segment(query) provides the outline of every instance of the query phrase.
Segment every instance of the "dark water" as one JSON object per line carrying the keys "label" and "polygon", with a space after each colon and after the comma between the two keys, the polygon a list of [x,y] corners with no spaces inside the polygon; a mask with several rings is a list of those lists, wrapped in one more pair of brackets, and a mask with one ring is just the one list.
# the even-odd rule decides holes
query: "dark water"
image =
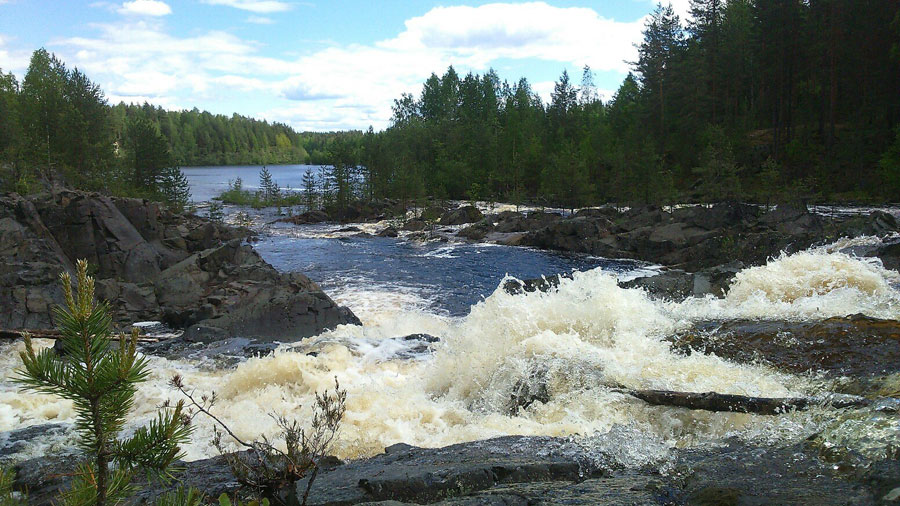
{"label": "dark water", "polygon": [[319,283],[326,292],[331,294],[376,289],[411,293],[427,301],[429,311],[458,316],[467,314],[470,306],[493,292],[507,274],[523,279],[576,270],[587,270],[599,267],[615,272],[631,272],[645,265],[639,262],[626,260],[611,260],[581,255],[566,255],[519,247],[434,241],[423,243],[394,238],[356,237],[346,233],[341,237],[324,237],[338,226],[304,226],[278,225],[270,228],[254,246],[264,258],[279,270],[302,272]]}
{"label": "dark water", "polygon": [[[187,167],[181,169],[188,180],[191,188],[191,197],[193,201],[198,202],[208,201],[227,190],[229,182],[241,177],[244,189],[253,190],[258,189],[259,179],[259,173],[264,166],[221,166]],[[285,191],[296,190],[300,189],[302,185],[302,178],[308,168],[318,176],[323,166],[313,165],[267,165],[266,167],[277,184]]]}

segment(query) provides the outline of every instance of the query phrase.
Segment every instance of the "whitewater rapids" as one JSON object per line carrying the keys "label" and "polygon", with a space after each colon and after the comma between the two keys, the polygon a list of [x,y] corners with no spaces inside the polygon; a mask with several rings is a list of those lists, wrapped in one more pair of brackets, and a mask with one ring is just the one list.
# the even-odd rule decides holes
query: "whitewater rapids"
{"label": "whitewater rapids", "polygon": [[[818,432],[846,441],[865,437],[900,442],[896,421],[858,428],[859,419],[822,410],[771,417],[653,407],[612,390],[612,386],[779,397],[808,395],[828,388],[823,379],[779,372],[757,364],[741,364],[698,352],[686,357],[673,351],[666,338],[698,321],[742,318],[813,320],[853,314],[900,320],[900,275],[873,261],[822,248],[781,257],[738,273],[725,299],[690,298],[680,303],[651,300],[643,290],[619,288],[615,275],[598,268],[561,281],[557,291],[511,295],[499,289],[473,307],[467,316],[455,318],[430,313],[414,294],[376,288],[336,295],[365,321],[364,327],[344,326],[298,344],[284,345],[273,355],[246,360],[234,368],[220,369],[206,363],[150,357],[152,377],[140,387],[132,426],[148,421],[163,400],[180,398],[166,383],[177,372],[197,393],[216,392],[220,400],[213,410],[242,438],[249,439],[278,432],[269,412],[308,421],[315,392],[332,388],[335,376],[348,392],[347,411],[334,452],[343,459],[370,456],[397,442],[433,447],[509,434],[571,436],[589,448],[596,436],[616,432],[631,434],[622,448],[624,464],[641,463],[667,448],[711,444],[730,436],[785,441],[801,439]],[[0,431],[51,422],[73,422],[72,403],[53,397],[19,391],[10,381],[22,344],[13,342],[0,351]],[[198,416],[194,438],[186,449],[189,460],[213,456],[210,421]],[[547,402],[536,401],[512,416],[509,403],[521,389],[546,389]],[[406,355],[417,342],[392,338],[423,332],[440,338],[431,352]],[[73,444],[72,440],[50,439],[31,451],[40,454]]]}

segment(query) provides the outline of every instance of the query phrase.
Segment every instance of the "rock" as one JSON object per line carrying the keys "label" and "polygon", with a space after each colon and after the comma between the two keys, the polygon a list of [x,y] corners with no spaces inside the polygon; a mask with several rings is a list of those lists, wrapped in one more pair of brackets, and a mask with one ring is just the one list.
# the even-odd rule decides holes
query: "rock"
{"label": "rock", "polygon": [[653,296],[670,300],[682,301],[688,297],[702,297],[710,295],[720,298],[725,296],[734,276],[746,266],[740,262],[731,263],[702,270],[695,273],[690,273],[675,269],[665,271],[653,276],[642,277],[620,283],[621,287],[628,288],[641,287]]}
{"label": "rock", "polygon": [[72,424],[64,423],[49,423],[30,426],[0,433],[0,460],[6,460],[20,454],[26,454],[45,453],[48,449],[63,452],[62,448],[57,448],[53,441],[71,434],[74,430]]}
{"label": "rock", "polygon": [[[574,459],[558,456],[536,457],[528,450],[551,438],[506,437],[482,442],[460,444],[438,449],[424,449],[403,445],[389,446],[384,454],[368,459],[354,462],[319,473],[309,496],[308,505],[345,504],[391,500],[407,503],[428,503],[469,495],[499,486],[522,483],[549,482],[570,483],[579,479],[579,475],[585,472]],[[306,489],[306,479],[296,483],[296,495],[301,498]]]}
{"label": "rock", "polygon": [[427,226],[426,221],[418,218],[416,218],[406,222],[401,229],[405,231],[410,231],[417,232],[425,230]]}
{"label": "rock", "polygon": [[361,228],[354,226],[347,226],[349,227],[344,227],[337,230],[336,232],[361,232]]}
{"label": "rock", "polygon": [[396,228],[392,226],[388,226],[377,234],[380,237],[384,237],[395,238],[399,236],[399,234]]}
{"label": "rock", "polygon": [[503,290],[510,295],[517,295],[523,293],[530,293],[538,291],[543,292],[547,292],[557,287],[562,279],[573,279],[572,273],[561,273],[545,277],[522,280],[512,279],[506,281],[503,285]]}
{"label": "rock", "polygon": [[283,340],[297,339],[342,324],[359,322],[350,312],[337,306],[317,285],[301,274],[281,274],[263,260],[245,241],[252,233],[246,228],[230,227],[194,216],[174,214],[152,202],[64,190],[25,198],[10,193],[0,198],[0,252],[5,260],[0,265],[0,328],[52,328],[51,308],[63,302],[57,276],[62,271],[73,271],[74,260],[86,257],[93,267],[97,295],[109,301],[115,322],[125,328],[135,321],[162,320],[174,327],[190,326],[187,338],[204,339],[238,335],[271,341],[276,338],[275,325],[286,325],[289,330],[276,333]]}
{"label": "rock", "polygon": [[462,229],[456,234],[459,236],[474,241],[479,241],[485,238],[491,231],[494,227],[489,223],[485,221],[482,221],[478,223]]}
{"label": "rock", "polygon": [[811,449],[799,444],[783,447],[756,448],[732,439],[727,445],[711,450],[705,449],[682,452],[674,473],[684,476],[682,496],[687,504],[708,505],[743,504],[787,504],[858,505],[875,503],[872,491],[851,481],[849,476],[842,476],[831,463],[822,461]]}
{"label": "rock", "polygon": [[467,205],[447,213],[442,216],[440,220],[440,225],[459,225],[478,222],[484,218],[483,213],[475,207],[471,205]]}
{"label": "rock", "polygon": [[[705,445],[687,449],[669,448],[666,464],[670,471],[662,473],[653,459],[644,465],[623,466],[617,458],[621,435],[615,428],[610,433],[598,435],[600,445],[587,450],[576,440],[547,437],[509,436],[430,449],[400,443],[388,446],[383,454],[346,463],[327,457],[310,490],[308,505],[365,504],[520,505],[541,504],[580,504],[603,505],[636,504],[876,504],[879,499],[890,497],[897,484],[899,466],[894,456],[855,467],[837,464],[819,455],[814,441],[775,445],[756,444],[734,438],[717,445]],[[166,484],[137,480],[134,504],[149,504],[165,492],[179,486],[196,487],[210,497],[237,492],[238,485],[222,456],[180,464],[179,482]],[[67,483],[75,462],[71,457],[46,456],[19,463],[15,489],[28,488],[32,505],[46,506]],[[297,506],[307,489],[308,477],[275,492],[273,499],[287,505]]]}
{"label": "rock", "polygon": [[279,219],[276,221],[296,224],[310,224],[331,221],[331,217],[323,211],[319,210],[314,210],[312,211],[308,211],[300,214]]}
{"label": "rock", "polygon": [[[900,373],[900,321],[874,319],[860,314],[846,317],[835,317],[821,321],[799,322],[795,321],[735,320],[697,324],[694,329],[675,338],[675,346],[682,351],[708,353],[740,363],[761,360],[775,368],[795,373],[822,372],[829,376],[868,379]],[[844,393],[861,393],[855,390],[848,391]]]}
{"label": "rock", "polygon": [[498,222],[495,230],[502,233],[519,232],[527,232],[539,229],[562,219],[562,216],[556,213],[548,213],[539,211],[535,211],[525,215],[521,213],[507,212],[498,214]]}
{"label": "rock", "polygon": [[882,237],[900,231],[900,226],[894,216],[883,211],[875,210],[866,215],[855,216],[848,219],[835,225],[835,235],[849,237],[868,235]]}
{"label": "rock", "polygon": [[439,220],[448,210],[441,206],[436,206],[432,205],[425,208],[420,214],[419,219],[427,222],[431,222]]}

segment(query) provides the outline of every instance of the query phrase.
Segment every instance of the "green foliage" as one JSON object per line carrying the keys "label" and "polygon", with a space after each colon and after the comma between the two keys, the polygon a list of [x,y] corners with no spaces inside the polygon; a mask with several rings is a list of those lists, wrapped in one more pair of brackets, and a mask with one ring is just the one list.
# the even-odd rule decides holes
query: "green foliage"
{"label": "green foliage", "polygon": [[269,500],[266,498],[262,498],[262,500],[253,500],[246,502],[244,502],[237,498],[233,501],[227,496],[229,495],[223,493],[219,496],[218,501],[219,506],[269,506]]}
{"label": "green foliage", "polygon": [[427,196],[466,199],[471,188],[478,187],[483,195],[515,202],[543,200],[568,207],[578,202],[664,203],[676,198],[709,201],[733,198],[765,200],[800,197],[791,188],[810,198],[895,199],[898,191],[896,132],[900,115],[900,60],[896,53],[900,20],[900,4],[894,1],[789,2],[766,0],[691,0],[689,19],[681,20],[664,2],[647,18],[635,63],[614,97],[603,103],[596,98],[589,69],[578,89],[565,71],[555,83],[549,105],[533,94],[527,80],[500,83],[495,74],[459,76],[452,67],[442,76],[434,74],[425,81],[421,96],[404,95],[394,102],[392,126],[379,134],[365,135],[360,158],[366,180],[376,196],[415,200]]}
{"label": "green foliage", "polygon": [[160,496],[155,501],[155,506],[200,506],[205,503],[205,495],[200,491],[194,488],[186,487],[179,487],[174,490]]}
{"label": "green foliage", "polygon": [[879,162],[879,174],[880,178],[883,183],[882,190],[885,198],[897,201],[900,195],[900,125],[895,130],[895,137],[894,141],[884,153]]}
{"label": "green foliage", "polygon": [[27,499],[23,494],[17,494],[13,489],[13,483],[15,476],[15,472],[0,467],[0,506],[23,506],[28,504]]}
{"label": "green foliage", "polygon": [[178,211],[183,211],[190,201],[190,187],[187,179],[178,167],[173,166],[162,169],[158,187],[164,201],[169,204]]}
{"label": "green foliage", "polygon": [[[73,289],[70,275],[66,271],[60,276],[67,306],[54,309],[55,321],[62,336],[61,343],[64,357],[60,357],[53,348],[35,352],[30,336],[25,336],[25,350],[20,355],[23,365],[14,380],[27,389],[72,400],[77,417],[75,427],[80,437],[79,444],[90,458],[79,466],[72,487],[62,494],[62,503],[67,505],[114,504],[128,496],[132,475],[141,469],[163,479],[170,478],[170,465],[182,455],[178,447],[189,439],[191,429],[181,402],[159,413],[157,419],[137,430],[128,439],[118,439],[133,404],[137,386],[149,376],[148,362],[136,353],[137,333],[133,333],[130,339],[120,336],[114,348],[111,336],[111,320],[107,304],[94,302],[94,279],[88,275],[88,262],[79,260],[76,273],[77,291]],[[111,462],[117,465],[110,470]]]}
{"label": "green foliage", "polygon": [[229,181],[229,188],[216,198],[222,202],[228,204],[252,207],[258,209],[269,207],[276,207],[293,206],[303,203],[306,197],[302,194],[297,192],[283,194],[267,169],[263,167],[260,172],[260,189],[254,193],[244,188],[242,180],[238,178],[233,181]]}
{"label": "green foliage", "polygon": [[222,203],[214,201],[209,204],[207,216],[209,220],[215,222],[220,223],[224,223],[224,209]]}
{"label": "green foliage", "polygon": [[112,114],[117,118],[114,122],[115,131],[121,135],[129,121],[138,119],[149,121],[158,128],[172,154],[174,164],[182,166],[213,165],[238,165],[293,164],[308,162],[309,156],[304,146],[305,138],[286,125],[257,120],[235,114],[231,116],[217,115],[195,109],[190,110],[170,111],[144,103],[128,105],[121,103],[112,107]]}
{"label": "green foliage", "polygon": [[738,175],[738,168],[735,162],[731,144],[723,129],[713,126],[708,129],[706,136],[708,140],[701,161],[701,165],[693,169],[700,179],[700,200],[705,201],[737,200],[740,196],[740,181]]}

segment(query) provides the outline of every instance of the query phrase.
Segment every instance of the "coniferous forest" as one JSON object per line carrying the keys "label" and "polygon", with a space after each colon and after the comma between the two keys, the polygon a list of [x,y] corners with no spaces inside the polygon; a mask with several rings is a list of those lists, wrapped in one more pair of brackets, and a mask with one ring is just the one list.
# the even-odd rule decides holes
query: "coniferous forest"
{"label": "coniferous forest", "polygon": [[689,18],[680,19],[670,6],[659,5],[647,20],[632,70],[612,97],[600,97],[587,66],[580,76],[562,72],[546,104],[524,78],[510,84],[493,72],[461,75],[452,67],[427,79],[419,96],[404,94],[394,101],[390,126],[381,132],[298,133],[287,126],[234,115],[230,117],[197,111],[168,111],[148,104],[107,106],[102,90],[77,69],[71,70],[44,49],[36,51],[21,84],[10,74],[0,74],[0,180],[5,188],[26,191],[38,179],[56,175],[72,186],[128,194],[157,194],[178,175],[163,168],[187,165],[302,163],[330,164],[361,173],[353,192],[360,198],[450,198],[542,203],[574,207],[603,203],[660,203],[728,200],[897,201],[900,191],[900,8],[895,0],[692,0]]}
{"label": "coniferous forest", "polygon": [[392,125],[382,133],[369,133],[364,137],[361,164],[367,167],[376,194],[541,201],[575,207],[600,202],[659,203],[732,199],[767,201],[790,198],[836,201],[900,200],[900,4],[891,0],[692,0],[690,18],[680,20],[670,6],[659,5],[646,23],[634,68],[608,102],[599,99],[589,67],[581,76],[560,75],[548,104],[543,103],[524,78],[516,83],[501,82],[495,73],[458,75],[452,67],[428,79],[420,96],[404,95],[394,102]]}

